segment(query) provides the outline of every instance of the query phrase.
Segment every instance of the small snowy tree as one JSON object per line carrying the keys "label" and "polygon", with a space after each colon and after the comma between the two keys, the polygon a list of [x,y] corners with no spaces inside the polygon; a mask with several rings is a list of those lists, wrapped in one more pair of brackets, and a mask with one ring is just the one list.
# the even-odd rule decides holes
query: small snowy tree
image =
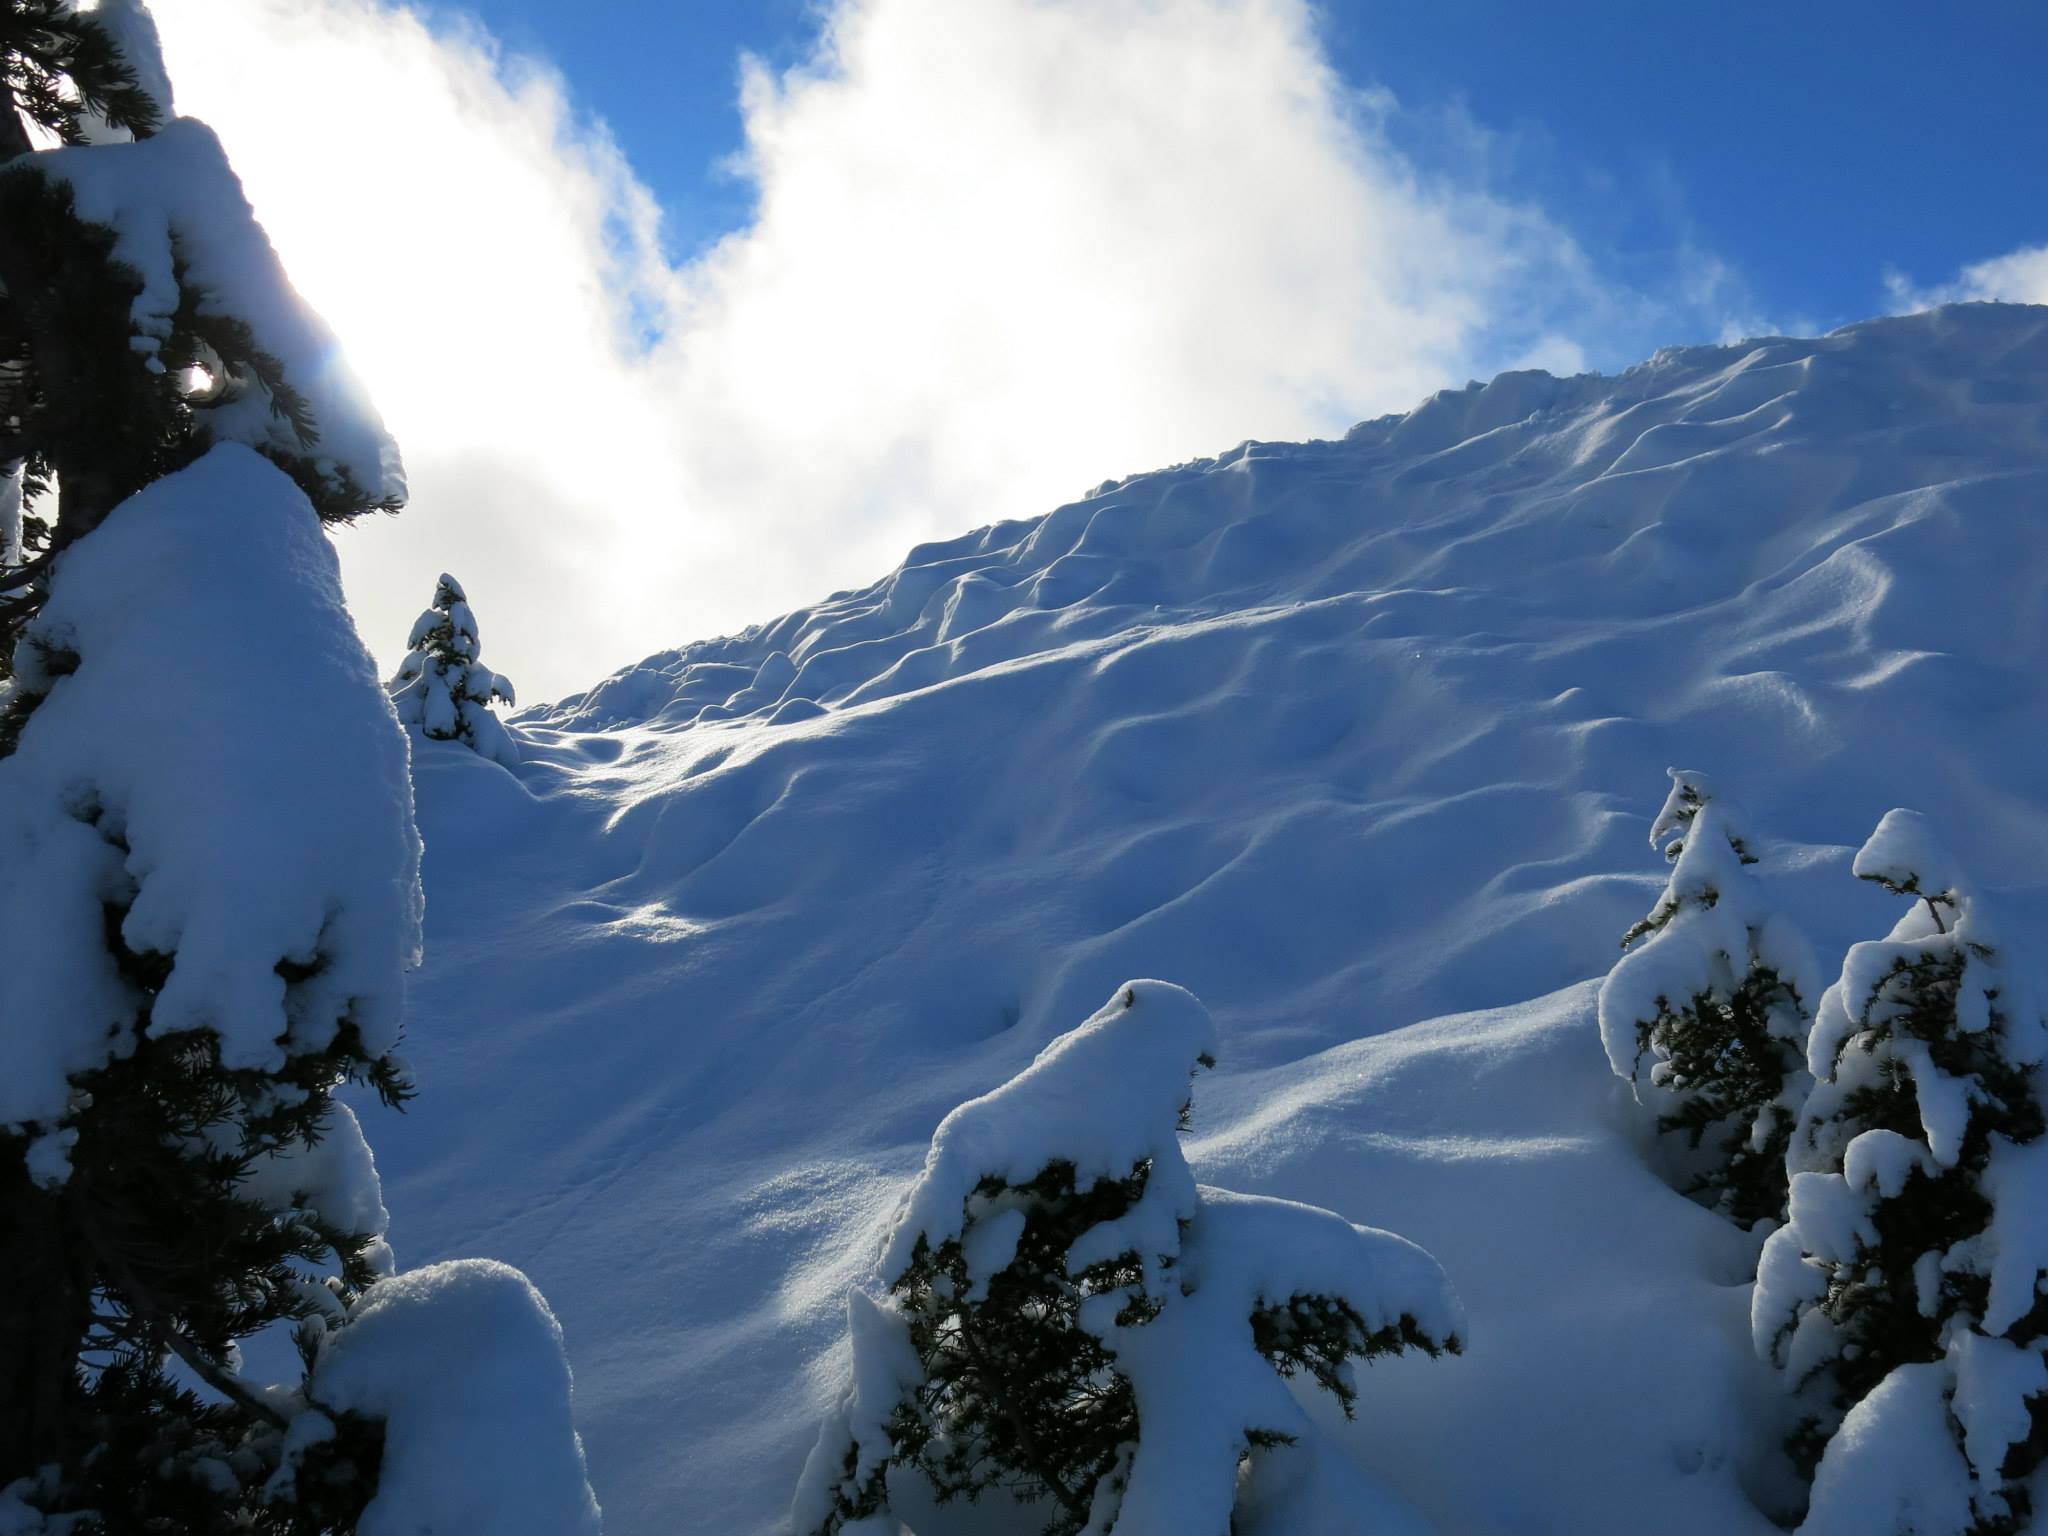
{"label": "small snowy tree", "polygon": [[1601,986],[1598,1008],[1602,1038],[1612,1069],[1658,1110],[1658,1130],[1683,1135],[1688,1154],[1685,1192],[1744,1226],[1782,1217],[1786,1195],[1785,1152],[1807,1081],[1801,1061],[1816,986],[1811,949],[1790,922],[1770,909],[1743,866],[1756,862],[1739,814],[1703,774],[1671,768],[1672,788],[1649,836],[1673,866],[1666,889],[1650,913],[1623,937],[1625,953]]}
{"label": "small snowy tree", "polygon": [[[292,291],[212,133],[172,113],[151,22],[138,0],[107,0],[87,14],[63,0],[0,0],[0,708],[0,1530],[21,1533],[319,1533],[426,1528],[555,1534],[595,1529],[554,1321],[524,1283],[440,1266],[395,1280],[375,1170],[354,1115],[334,1095],[350,1081],[393,1104],[412,1091],[397,1053],[405,966],[418,957],[419,857],[403,738],[349,619],[323,524],[404,499],[398,453],[325,332]],[[298,1339],[303,1368],[285,1382],[246,1376],[241,1341],[281,1333]],[[421,1351],[407,1334],[466,1339],[419,1381]],[[453,1428],[483,1448],[409,1473]],[[495,1466],[494,1434],[514,1445],[523,1479]],[[31,126],[62,147],[34,148]]]}
{"label": "small snowy tree", "polygon": [[1808,1051],[1815,1082],[1790,1146],[1790,1221],[1766,1242],[1751,1311],[1756,1348],[1788,1371],[1811,1410],[1792,1447],[1798,1461],[1818,1467],[1808,1533],[1910,1531],[1915,1536],[1989,1536],[2025,1527],[2029,1504],[2021,1483],[2048,1444],[2048,1155],[2040,1071],[2048,1036],[2034,990],[1994,929],[1984,901],[1968,888],[1919,815],[1894,809],[1856,856],[1854,872],[1913,903],[1886,939],[1854,945],[1818,1009]]}
{"label": "small snowy tree", "polygon": [[948,1115],[884,1247],[885,1297],[849,1296],[855,1380],[809,1461],[792,1516],[796,1531],[836,1536],[887,1512],[892,1468],[922,1476],[940,1501],[999,1492],[1036,1506],[1055,1536],[1170,1536],[1230,1530],[1242,1461],[1277,1454],[1317,1434],[1282,1378],[1305,1374],[1349,1412],[1356,1394],[1352,1363],[1403,1350],[1458,1351],[1463,1317],[1439,1266],[1419,1247],[1313,1207],[1198,1187],[1180,1150],[1193,1072],[1212,1063],[1215,1030],[1202,1006],[1180,988],[1143,981],[1127,984],[1087,1023],[1055,1042],[1018,1078]]}
{"label": "small snowy tree", "polygon": [[451,575],[440,575],[431,606],[419,615],[408,640],[409,649],[389,687],[401,721],[434,740],[458,740],[489,759],[507,765],[517,762],[517,748],[509,733],[491,710],[492,702],[516,703],[512,683],[480,663],[480,635],[463,588]]}

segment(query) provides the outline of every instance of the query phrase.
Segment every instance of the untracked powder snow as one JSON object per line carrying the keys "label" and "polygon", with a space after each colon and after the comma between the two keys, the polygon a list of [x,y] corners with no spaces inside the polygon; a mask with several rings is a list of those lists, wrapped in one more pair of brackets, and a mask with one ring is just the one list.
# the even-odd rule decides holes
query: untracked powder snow
{"label": "untracked powder snow", "polygon": [[[953,1111],[1011,1082],[1130,976],[1162,977],[1202,999],[1215,1033],[1184,1150],[1194,1188],[1240,1191],[1197,1217],[1256,1228],[1269,1197],[1410,1240],[1438,1260],[1470,1326],[1462,1356],[1385,1358],[1359,1370],[1356,1422],[1304,1391],[1296,1403],[1332,1454],[1238,1490],[1242,1515],[1277,1529],[1336,1490],[1450,1536],[1545,1532],[1768,1536],[1788,1500],[1775,1449],[1795,1418],[1784,1376],[1751,1345],[1752,1281],[1764,1240],[1675,1193],[1601,1038],[1597,989],[1672,871],[1645,838],[1680,763],[1742,804],[1756,896],[1809,940],[1821,980],[1898,921],[1904,900],[1856,877],[1851,860],[1893,807],[1920,812],[1973,890],[2016,979],[2040,954],[2048,903],[2048,676],[2041,667],[2048,458],[2048,309],[1967,305],[1801,338],[1669,351],[1618,377],[1508,374],[1322,443],[1248,443],[1215,458],[1111,483],[1046,515],[919,547],[887,578],[745,632],[649,658],[573,698],[516,716],[510,767],[448,742],[414,741],[428,899],[425,959],[407,1004],[419,1104],[372,1127],[394,1242],[411,1262],[485,1252],[525,1268],[561,1320],[592,1482],[614,1535],[782,1532],[807,1455],[850,1384],[849,1311]],[[1948,1520],[2034,1379],[1985,1321],[1954,1357],[1894,1376],[1823,1473],[1855,1483],[1835,1530],[1877,1531],[1908,1502]],[[2048,1243],[2035,1219],[2048,1178],[2036,1143],[1993,1158],[2001,1224],[1982,1255],[1997,1319],[2023,1310]],[[1799,1225],[1849,1246],[1869,1201],[1910,1176],[1920,1153],[1880,1137],[1792,1189]],[[981,1505],[902,1514],[919,1536],[1035,1529]],[[1814,1269],[1781,1246],[1763,1251],[1766,1292],[1796,1310]],[[1927,1429],[1910,1461],[1865,1431],[1950,1415],[1977,1450]],[[1926,1157],[1947,1157],[1956,1109],[1927,1075]],[[959,1182],[942,1168],[920,1225],[944,1227]],[[1865,858],[1920,858],[1902,821]],[[1654,961],[1717,964],[1731,936]],[[236,737],[264,733],[266,693],[253,689]],[[51,1107],[16,1090],[15,1117]],[[999,1226],[976,1266],[1003,1259]]]}

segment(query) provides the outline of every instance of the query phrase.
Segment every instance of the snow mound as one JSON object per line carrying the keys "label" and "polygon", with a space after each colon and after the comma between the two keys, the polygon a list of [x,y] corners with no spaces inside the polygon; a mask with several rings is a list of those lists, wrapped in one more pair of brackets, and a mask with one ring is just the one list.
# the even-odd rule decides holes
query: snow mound
{"label": "snow mound", "polygon": [[[379,1131],[386,1200],[401,1231],[517,1262],[550,1296],[577,1345],[579,1423],[617,1536],[691,1527],[760,1536],[779,1528],[815,1431],[846,1382],[846,1301],[949,1110],[1012,1079],[1126,976],[1172,976],[1207,1004],[1221,1045],[1186,1152],[1198,1182],[1319,1206],[1421,1243],[1455,1279],[1473,1331],[1462,1358],[1374,1363],[1356,1427],[1323,1422],[1341,1461],[1448,1533],[1605,1532],[1768,1533],[1769,1478],[1748,1449],[1777,1431],[1786,1398],[1747,1338],[1754,1239],[1677,1195],[1645,1165],[1632,1102],[1604,1059],[1592,993],[1668,872],[1644,847],[1666,764],[1690,764],[1747,805],[1762,841],[1750,876],[1828,962],[1894,920],[1898,900],[1851,875],[1852,854],[1889,807],[1919,805],[1998,902],[2006,946],[2037,947],[2048,908],[2048,675],[2040,668],[2048,458],[2048,308],[1969,305],[1799,338],[1670,351],[1618,378],[1511,375],[1319,444],[1260,444],[1114,484],[1047,515],[919,548],[888,578],[747,632],[650,658],[575,698],[520,716],[522,760],[510,774],[461,751],[423,756],[417,777],[432,903],[413,1064],[432,1108]],[[955,1511],[904,1511],[918,1536],[956,1536]]]}
{"label": "snow mound", "polygon": [[439,1263],[378,1282],[353,1309],[348,1325],[329,1334],[313,1377],[313,1395],[324,1407],[385,1419],[384,1453],[377,1490],[356,1527],[363,1536],[418,1536],[422,1533],[490,1532],[494,1536],[594,1536],[602,1529],[598,1507],[585,1479],[582,1450],[570,1424],[570,1376],[560,1328],[546,1302],[519,1271],[492,1260],[473,1259]]}

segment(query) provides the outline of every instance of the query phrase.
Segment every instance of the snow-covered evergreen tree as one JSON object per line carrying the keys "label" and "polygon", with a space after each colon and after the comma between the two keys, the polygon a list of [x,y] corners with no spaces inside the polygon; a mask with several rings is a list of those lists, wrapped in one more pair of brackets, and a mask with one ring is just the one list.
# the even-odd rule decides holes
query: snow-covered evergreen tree
{"label": "snow-covered evergreen tree", "polygon": [[[345,1533],[358,1526],[553,1532],[594,1529],[553,1321],[524,1282],[437,1267],[395,1280],[374,1164],[337,1087],[353,1081],[393,1104],[412,1091],[397,1054],[404,969],[419,949],[419,854],[403,740],[348,616],[323,523],[403,500],[397,452],[320,326],[295,296],[210,131],[172,114],[147,12],[134,0],[79,13],[65,0],[0,0],[0,464],[8,465],[9,565],[0,579],[0,1281],[0,1527],[11,1533]],[[432,1436],[432,1391],[464,1397],[461,1423],[518,1441],[527,1479],[453,1460],[411,1473]],[[305,1367],[294,1382],[245,1377],[238,1342],[277,1328],[297,1331]],[[411,1327],[464,1339],[484,1316],[492,1346],[443,1354],[419,1383],[420,1348],[377,1344]],[[493,1395],[510,1364],[526,1396]],[[34,149],[31,123],[65,146]],[[16,487],[32,505],[13,525]]]}
{"label": "snow-covered evergreen tree", "polygon": [[1612,1069],[1658,1110],[1658,1130],[1683,1135],[1686,1151],[1685,1191],[1744,1226],[1782,1217],[1786,1194],[1785,1151],[1808,1081],[1801,1061],[1817,985],[1811,949],[1790,921],[1770,908],[1744,867],[1756,861],[1739,812],[1703,774],[1671,768],[1672,788],[1649,836],[1673,867],[1654,909],[1622,939],[1626,952],[1601,986],[1598,1009],[1602,1038]]}
{"label": "snow-covered evergreen tree", "polygon": [[2021,1481],[2040,1461],[2048,1432],[2048,1159],[2041,1072],[2048,1031],[2027,973],[1918,814],[1892,810],[1855,858],[1853,872],[1912,902],[1886,940],[1855,944],[1818,1009],[1808,1053],[1816,1081],[1792,1140],[1790,1221],[1765,1244],[1751,1318],[1757,1350],[1786,1368],[1811,1411],[1792,1448],[1806,1466],[1819,1459],[1808,1533],[1910,1531],[1915,1536],[1989,1536],[2024,1529],[2030,1509]]}
{"label": "snow-covered evergreen tree", "polygon": [[[1092,1019],[1048,1047],[1025,1073],[946,1117],[883,1250],[883,1299],[856,1290],[849,1299],[854,1382],[808,1463],[792,1517],[796,1531],[837,1536],[887,1512],[891,1470],[922,1477],[941,1501],[999,1493],[1032,1503],[1057,1536],[1172,1536],[1229,1530],[1243,1459],[1321,1455],[1314,1429],[1282,1378],[1304,1374],[1351,1411],[1354,1362],[1406,1349],[1459,1350],[1463,1317],[1437,1262],[1415,1245],[1316,1208],[1197,1186],[1180,1150],[1193,1072],[1213,1061],[1214,1028],[1199,1002],[1175,986],[1130,982]],[[1332,1512],[1332,1531],[1350,1529],[1345,1512]]]}
{"label": "snow-covered evergreen tree", "polygon": [[510,705],[517,702],[511,682],[480,663],[480,633],[461,584],[444,572],[438,579],[432,603],[415,621],[399,671],[388,685],[401,721],[435,740],[458,740],[493,761],[508,765],[517,761],[517,744],[489,707],[498,700]]}

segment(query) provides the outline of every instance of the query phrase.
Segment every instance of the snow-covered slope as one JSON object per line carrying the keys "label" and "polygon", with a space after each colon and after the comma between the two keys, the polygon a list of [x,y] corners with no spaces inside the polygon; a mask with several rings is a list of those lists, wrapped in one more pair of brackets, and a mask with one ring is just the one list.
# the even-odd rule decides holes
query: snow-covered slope
{"label": "snow-covered slope", "polygon": [[2048,308],[1965,306],[1798,339],[1668,352],[1618,378],[1509,374],[1321,444],[1264,444],[1112,485],[1044,517],[917,549],[889,579],[742,635],[656,657],[523,722],[526,759],[510,773],[457,746],[427,743],[416,763],[429,892],[428,955],[410,1006],[421,1099],[409,1117],[366,1116],[406,1261],[485,1253],[529,1270],[565,1325],[594,1481],[614,1533],[773,1531],[842,1368],[843,1299],[945,1111],[1011,1075],[1131,975],[1178,981],[1214,1011],[1224,1049],[1197,1097],[1190,1157],[1204,1181],[1317,1202],[1420,1241],[1441,1259],[1471,1314],[1466,1355],[1374,1366],[1345,1446],[1446,1533],[1611,1532],[1766,1532],[1744,1491],[1777,1409],[1744,1327],[1752,1241],[1671,1193],[1647,1167],[1592,1020],[1592,987],[1664,875],[1644,838],[1672,762],[1712,773],[1748,804],[1766,856],[1757,873],[1828,955],[1890,926],[1892,904],[1849,878],[1848,852],[1895,803],[1928,811],[1981,883],[2008,888],[2027,937],[2040,933],[2048,787]]}

